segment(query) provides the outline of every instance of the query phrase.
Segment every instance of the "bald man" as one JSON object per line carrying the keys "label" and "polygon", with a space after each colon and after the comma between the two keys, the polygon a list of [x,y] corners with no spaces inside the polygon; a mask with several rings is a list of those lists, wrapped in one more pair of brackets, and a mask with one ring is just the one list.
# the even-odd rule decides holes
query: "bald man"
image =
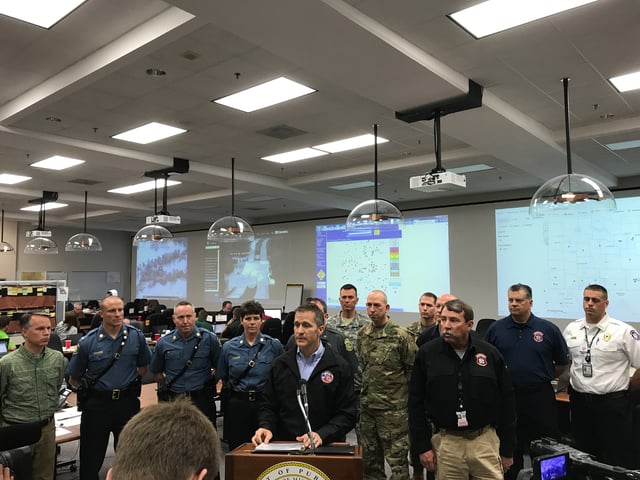
{"label": "bald man", "polygon": [[440,337],[439,328],[439,323],[442,310],[446,302],[458,299],[454,294],[450,293],[446,293],[441,295],[437,298],[436,305],[436,324],[428,328],[420,334],[416,341],[418,348],[422,345],[433,339]]}

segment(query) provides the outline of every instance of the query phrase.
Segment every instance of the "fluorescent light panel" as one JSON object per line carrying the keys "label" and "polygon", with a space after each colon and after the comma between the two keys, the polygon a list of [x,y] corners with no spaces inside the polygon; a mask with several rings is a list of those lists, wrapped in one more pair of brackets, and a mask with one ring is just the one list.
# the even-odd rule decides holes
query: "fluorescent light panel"
{"label": "fluorescent light panel", "polygon": [[597,1],[596,0],[489,0],[449,15],[449,17],[478,39],[499,32],[568,10]]}
{"label": "fluorescent light panel", "polygon": [[330,186],[329,188],[331,188],[337,190],[349,190],[362,188],[366,187],[370,187],[374,186],[374,183],[370,181],[360,181],[362,182],[357,182],[346,184]]}
{"label": "fluorescent light panel", "polygon": [[86,162],[83,160],[67,157],[56,155],[40,161],[34,163],[29,166],[37,168],[41,168],[53,170],[63,170]]}
{"label": "fluorescent light panel", "polygon": [[494,167],[484,164],[477,164],[471,165],[461,167],[453,168],[447,170],[458,174],[462,174],[475,172],[493,169]]}
{"label": "fluorescent light panel", "polygon": [[112,136],[112,138],[141,144],[147,144],[176,135],[186,132],[187,130],[155,122],[152,122],[119,134]]}
{"label": "fluorescent light panel", "polygon": [[15,184],[20,183],[24,181],[30,180],[32,177],[3,173],[1,174],[0,175],[0,184],[12,185]]}
{"label": "fluorescent light panel", "polygon": [[640,138],[635,140],[625,141],[605,144],[606,147],[613,151],[630,149],[639,148],[640,146]]}
{"label": "fluorescent light panel", "polygon": [[[156,180],[152,180],[150,181],[118,188],[114,189],[108,190],[109,193],[128,194],[132,194],[152,190],[154,190]],[[175,185],[181,184],[182,182],[171,180],[167,180],[167,187]],[[158,184],[158,188],[164,188],[164,180],[157,180]]]}
{"label": "fluorescent light panel", "polygon": [[0,2],[0,14],[12,17],[44,28],[48,29],[86,1],[87,0],[15,0],[13,1],[4,1]]}
{"label": "fluorescent light panel", "polygon": [[251,112],[293,99],[315,92],[315,90],[304,85],[283,77],[280,77],[267,82],[219,99],[213,100],[213,102],[246,112]]}
{"label": "fluorescent light panel", "polygon": [[283,164],[315,157],[326,155],[329,153],[311,148],[305,148],[274,155],[263,157],[261,159]]}
{"label": "fluorescent light panel", "polygon": [[632,73],[610,78],[611,82],[620,93],[638,89],[640,88],[640,71]]}
{"label": "fluorescent light panel", "polygon": [[[56,209],[69,206],[67,204],[55,202],[48,202],[44,204],[43,209],[45,211]],[[21,208],[20,210],[23,211],[30,211],[39,212],[42,206],[38,205],[32,205],[30,206]]]}
{"label": "fluorescent light panel", "polygon": [[[329,153],[335,153],[373,145],[375,136],[371,134],[366,134],[358,136],[344,139],[320,145],[314,146],[312,148],[328,152]],[[377,144],[379,144],[388,142],[388,139],[378,136]]]}

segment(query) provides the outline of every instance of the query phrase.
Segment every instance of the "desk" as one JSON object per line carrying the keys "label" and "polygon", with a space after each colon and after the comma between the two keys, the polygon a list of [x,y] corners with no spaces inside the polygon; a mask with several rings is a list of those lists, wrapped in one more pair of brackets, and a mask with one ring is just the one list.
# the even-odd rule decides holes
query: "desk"
{"label": "desk", "polygon": [[[72,406],[73,410],[69,409],[64,409],[56,413],[56,418],[55,422],[56,428],[56,444],[60,444],[80,439],[80,428],[78,419],[80,412],[75,411],[76,399],[76,393],[71,393],[67,399],[67,403]],[[141,408],[157,403],[156,387],[156,383],[143,384],[140,399]],[[74,411],[78,413],[75,416],[70,414]],[[62,417],[67,418],[57,420]],[[61,431],[62,429],[69,432]]]}

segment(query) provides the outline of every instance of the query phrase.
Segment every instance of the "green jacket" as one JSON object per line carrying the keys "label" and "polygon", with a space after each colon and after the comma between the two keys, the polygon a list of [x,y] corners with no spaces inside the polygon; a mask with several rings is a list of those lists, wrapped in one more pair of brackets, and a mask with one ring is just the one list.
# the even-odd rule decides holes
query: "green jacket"
{"label": "green jacket", "polygon": [[34,355],[23,346],[6,355],[0,359],[0,415],[4,421],[15,423],[25,423],[41,421],[49,418],[56,412],[59,397],[58,393],[64,378],[64,358],[61,352],[46,348],[42,355]]}

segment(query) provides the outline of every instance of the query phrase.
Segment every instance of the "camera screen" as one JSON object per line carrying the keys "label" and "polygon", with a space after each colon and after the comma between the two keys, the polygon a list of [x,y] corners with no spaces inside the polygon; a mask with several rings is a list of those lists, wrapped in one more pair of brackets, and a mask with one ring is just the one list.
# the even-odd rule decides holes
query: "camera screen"
{"label": "camera screen", "polygon": [[537,462],[539,466],[540,480],[560,480],[568,478],[568,454],[562,454],[541,458]]}

